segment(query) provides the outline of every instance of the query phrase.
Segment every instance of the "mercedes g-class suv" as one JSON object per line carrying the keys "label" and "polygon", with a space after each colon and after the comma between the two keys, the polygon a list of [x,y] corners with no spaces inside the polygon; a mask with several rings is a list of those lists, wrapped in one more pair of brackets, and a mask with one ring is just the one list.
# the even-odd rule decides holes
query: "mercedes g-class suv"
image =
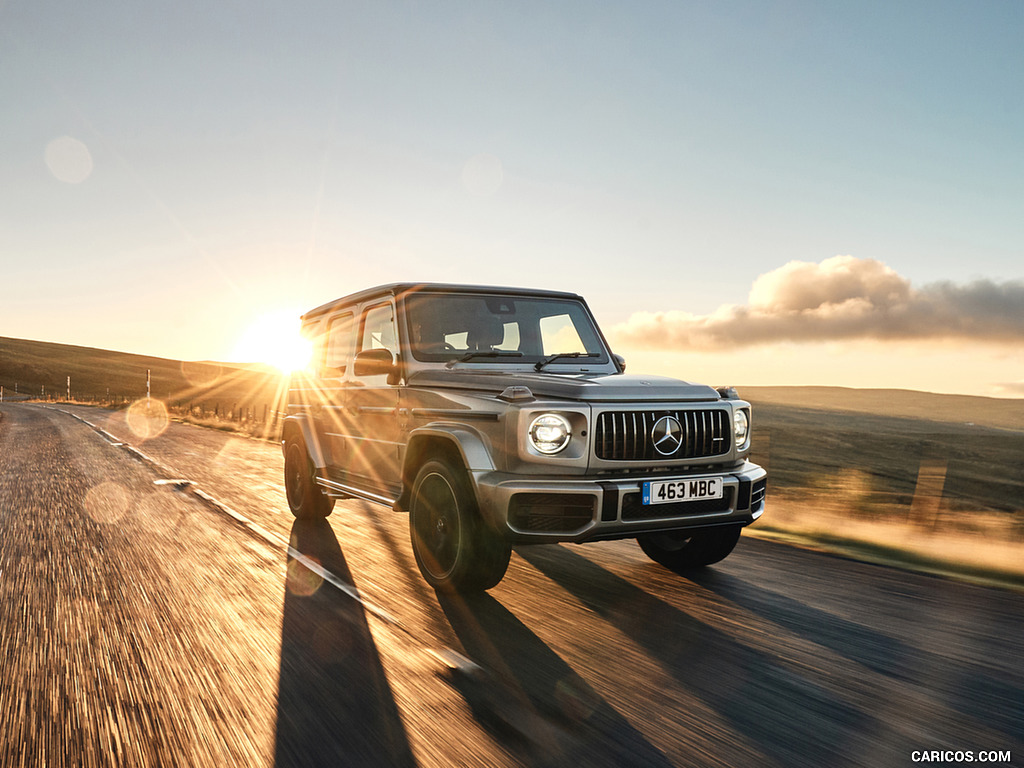
{"label": "mercedes g-class suv", "polygon": [[626,375],[623,358],[613,354],[582,297],[565,292],[439,284],[391,284],[359,292],[313,309],[302,317],[302,329],[316,349],[310,370],[292,379],[282,436],[286,493],[291,510],[299,518],[326,518],[337,499],[356,497],[408,513],[413,551],[422,576],[437,590],[487,590],[504,578],[512,545],[635,538],[650,559],[679,572],[720,561],[733,550],[742,528],[764,513],[767,472],[747,459],[751,444],[751,408],[730,389],[716,389],[665,377]]}

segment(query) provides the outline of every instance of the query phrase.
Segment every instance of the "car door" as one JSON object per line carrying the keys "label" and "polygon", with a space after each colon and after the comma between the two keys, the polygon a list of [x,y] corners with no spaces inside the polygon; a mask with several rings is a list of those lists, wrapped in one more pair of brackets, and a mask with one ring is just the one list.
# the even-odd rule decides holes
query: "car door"
{"label": "car door", "polygon": [[[398,420],[399,388],[396,378],[387,373],[362,373],[355,365],[347,398],[346,415],[351,424],[346,449],[346,453],[351,481],[360,487],[382,495],[397,496],[400,486],[400,432]],[[365,308],[360,319],[356,353],[374,350],[387,350],[395,361],[398,357],[399,347],[394,304],[390,300],[373,304]]]}
{"label": "car door", "polygon": [[320,433],[324,435],[330,459],[330,478],[346,483],[349,465],[347,437],[352,433],[353,426],[348,411],[348,393],[351,389],[350,371],[356,332],[356,315],[350,309],[331,318],[327,325],[324,353],[319,370],[319,377],[323,394],[321,407],[316,415]]}

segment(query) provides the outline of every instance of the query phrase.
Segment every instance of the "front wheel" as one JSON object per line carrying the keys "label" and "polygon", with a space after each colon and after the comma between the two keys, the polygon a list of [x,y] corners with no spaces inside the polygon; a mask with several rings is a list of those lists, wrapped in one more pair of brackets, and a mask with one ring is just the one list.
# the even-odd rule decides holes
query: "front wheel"
{"label": "front wheel", "polygon": [[413,488],[410,515],[410,532],[416,562],[425,580],[438,591],[483,592],[500,582],[508,567],[511,551],[510,545],[485,524],[479,514],[474,495],[464,471],[456,471],[445,461],[433,460],[423,465],[417,474]]}
{"label": "front wheel", "polygon": [[681,573],[703,567],[720,561],[730,554],[739,540],[741,530],[738,526],[688,533],[655,533],[638,536],[637,541],[646,555],[656,562],[676,572]]}
{"label": "front wheel", "polygon": [[304,442],[299,436],[293,434],[285,440],[285,488],[289,507],[297,519],[323,519],[330,515],[335,501],[326,496],[315,483],[315,468],[307,453]]}

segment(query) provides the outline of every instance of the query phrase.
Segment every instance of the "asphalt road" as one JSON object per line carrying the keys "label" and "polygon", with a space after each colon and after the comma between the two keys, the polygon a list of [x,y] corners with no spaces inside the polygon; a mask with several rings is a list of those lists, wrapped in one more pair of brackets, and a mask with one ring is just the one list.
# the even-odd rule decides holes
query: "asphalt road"
{"label": "asphalt road", "polygon": [[732,557],[695,579],[681,578],[648,561],[633,542],[518,549],[505,580],[487,595],[470,600],[439,598],[417,574],[403,516],[362,502],[340,502],[324,524],[295,523],[283,498],[280,449],[267,443],[176,423],[146,442],[133,435],[120,414],[89,408],[2,404],[0,422],[0,766],[386,766],[912,766],[939,750],[996,758],[994,765],[1024,765],[1024,595],[922,576],[745,538]]}

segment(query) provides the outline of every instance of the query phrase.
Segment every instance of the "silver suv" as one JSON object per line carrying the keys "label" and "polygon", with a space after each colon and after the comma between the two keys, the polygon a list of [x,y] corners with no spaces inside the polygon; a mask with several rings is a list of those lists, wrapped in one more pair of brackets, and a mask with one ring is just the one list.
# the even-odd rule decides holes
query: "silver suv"
{"label": "silver suv", "polygon": [[312,369],[292,380],[282,437],[288,503],[297,518],[323,518],[330,514],[336,499],[360,498],[409,514],[413,551],[423,578],[438,590],[489,590],[505,576],[512,545],[634,538],[654,561],[679,572],[717,562],[732,552],[742,528],[763,514],[767,472],[749,461],[751,409],[732,389],[719,390],[666,377],[626,375],[624,360],[612,353],[582,296],[568,293],[510,288],[431,284],[390,284],[353,294],[311,310],[302,317],[303,333],[316,344]]}

